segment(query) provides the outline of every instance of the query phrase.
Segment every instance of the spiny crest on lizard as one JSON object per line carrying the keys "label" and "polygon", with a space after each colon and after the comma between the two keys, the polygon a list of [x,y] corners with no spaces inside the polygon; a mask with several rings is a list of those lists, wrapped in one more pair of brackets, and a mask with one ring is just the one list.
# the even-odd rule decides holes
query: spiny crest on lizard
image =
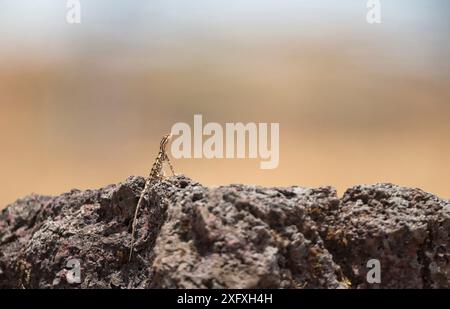
{"label": "spiny crest on lizard", "polygon": [[129,257],[129,262],[131,261],[135,240],[136,224],[138,213],[145,198],[145,196],[148,192],[151,185],[163,179],[165,175],[163,170],[164,162],[167,162],[173,175],[175,175],[175,173],[172,165],[166,151],[166,148],[172,136],[171,134],[165,134],[160,143],[159,151],[145,184],[144,188],[141,193],[139,200],[137,204],[132,224],[131,243]]}

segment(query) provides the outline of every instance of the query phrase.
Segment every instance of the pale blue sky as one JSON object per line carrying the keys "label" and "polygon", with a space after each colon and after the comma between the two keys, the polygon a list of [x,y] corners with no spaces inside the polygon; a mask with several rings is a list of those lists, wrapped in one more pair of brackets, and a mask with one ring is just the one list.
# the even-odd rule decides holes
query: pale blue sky
{"label": "pale blue sky", "polygon": [[[106,33],[137,30],[155,32],[171,29],[185,29],[193,31],[209,31],[203,27],[211,26],[211,30],[234,31],[235,27],[253,29],[295,32],[314,31],[307,26],[317,26],[335,23],[335,29],[343,25],[353,28],[353,31],[365,27],[366,0],[214,0],[155,0],[151,1],[133,0],[82,0],[84,31],[89,31],[89,27],[100,27]],[[32,32],[37,35],[57,35],[65,29],[65,0],[0,0],[0,33],[26,34]],[[385,28],[399,28],[405,32],[430,29],[449,34],[450,2],[446,0],[382,0]]]}
{"label": "pale blue sky", "polygon": [[4,51],[14,52],[25,50],[36,54],[62,51],[61,55],[76,55],[110,47],[119,52],[123,49],[154,47],[170,48],[184,42],[191,44],[227,41],[258,41],[288,40],[295,44],[305,44],[305,38],[316,40],[350,40],[360,42],[368,48],[375,48],[393,56],[394,62],[417,65],[419,72],[425,66],[434,65],[435,59],[445,57],[446,61],[440,61],[441,70],[446,70],[450,51],[450,0],[381,0],[383,24],[379,25],[370,25],[365,22],[367,0],[167,0],[82,0],[82,25],[68,25],[65,21],[66,8],[64,0],[0,0],[0,41]]}

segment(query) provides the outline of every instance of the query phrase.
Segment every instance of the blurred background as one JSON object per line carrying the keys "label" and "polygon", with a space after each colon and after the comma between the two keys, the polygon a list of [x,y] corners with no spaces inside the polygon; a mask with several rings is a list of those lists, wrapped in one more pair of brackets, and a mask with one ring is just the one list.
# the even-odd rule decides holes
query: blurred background
{"label": "blurred background", "polygon": [[447,198],[450,194],[450,0],[410,0],[382,1],[382,23],[373,25],[366,23],[366,0],[215,0],[127,0],[81,0],[82,9],[81,24],[66,24],[66,1],[46,0],[0,0],[0,208],[29,193],[56,194],[75,188],[95,188],[124,180],[128,175],[147,175],[157,152],[160,138],[177,121],[193,123],[193,114],[202,114],[205,122],[280,122],[280,164],[276,170],[259,170],[259,159],[209,160],[173,160],[175,170],[208,185],[243,183],[266,185],[335,186],[341,195],[347,187],[361,183],[390,182],[423,189]]}

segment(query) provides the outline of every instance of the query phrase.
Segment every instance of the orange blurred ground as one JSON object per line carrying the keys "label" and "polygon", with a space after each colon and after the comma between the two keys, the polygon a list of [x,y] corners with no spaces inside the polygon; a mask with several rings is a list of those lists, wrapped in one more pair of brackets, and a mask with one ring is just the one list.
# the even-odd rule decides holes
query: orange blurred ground
{"label": "orange blurred ground", "polygon": [[175,169],[207,185],[234,183],[254,183],[265,185],[335,186],[341,195],[346,188],[361,183],[390,182],[412,187],[418,187],[443,197],[450,197],[450,81],[433,74],[415,74],[383,63],[383,59],[371,61],[349,55],[341,44],[311,42],[303,46],[288,41],[280,45],[236,43],[220,46],[204,46],[201,53],[187,59],[182,50],[156,54],[150,60],[130,57],[102,58],[90,61],[79,59],[55,59],[50,56],[38,60],[20,55],[0,57],[0,203],[2,207],[28,193],[57,194],[75,188],[95,188],[124,180],[128,175],[147,175],[157,150],[160,136],[169,131],[173,123],[180,121],[192,123],[194,113],[202,113],[204,121],[227,122],[279,122],[281,130],[280,166],[275,170],[259,170],[259,160],[174,160]]}

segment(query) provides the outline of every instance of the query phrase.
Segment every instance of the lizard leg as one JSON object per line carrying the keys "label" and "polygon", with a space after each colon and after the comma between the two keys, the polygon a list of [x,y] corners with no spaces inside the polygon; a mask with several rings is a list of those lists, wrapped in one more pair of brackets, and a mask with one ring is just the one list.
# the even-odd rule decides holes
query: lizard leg
{"label": "lizard leg", "polygon": [[168,153],[165,153],[164,158],[166,160],[163,160],[167,162],[169,166],[173,176],[175,176],[175,172],[170,160],[167,154]]}

